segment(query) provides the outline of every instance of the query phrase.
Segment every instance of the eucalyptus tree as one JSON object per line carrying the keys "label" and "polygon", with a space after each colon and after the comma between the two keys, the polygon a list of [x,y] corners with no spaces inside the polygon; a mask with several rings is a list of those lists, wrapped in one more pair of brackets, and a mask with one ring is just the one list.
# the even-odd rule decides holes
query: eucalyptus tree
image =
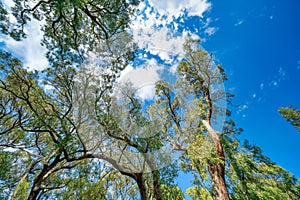
{"label": "eucalyptus tree", "polygon": [[[156,100],[155,104],[151,105],[150,112],[152,119],[160,123],[162,128],[161,133],[163,138],[171,144],[174,149],[183,152],[181,164],[182,170],[191,172],[194,176],[193,186],[186,191],[194,199],[298,199],[300,190],[298,180],[291,174],[262,154],[261,149],[255,145],[251,145],[246,141],[242,144],[237,137],[243,130],[240,128],[236,128],[233,120],[223,118],[222,115],[230,116],[230,112],[222,106],[222,101],[229,101],[233,95],[225,93],[221,85],[227,78],[222,67],[214,64],[212,55],[203,49],[199,47],[199,40],[188,39],[184,45],[185,57],[178,67],[178,77],[176,83],[172,84],[162,80],[156,83]],[[218,127],[216,122],[224,119],[221,129],[217,130]]]}
{"label": "eucalyptus tree", "polygon": [[231,191],[231,199],[282,199],[286,200],[293,199],[299,199],[300,195],[300,188],[299,181],[290,173],[272,161],[266,156],[262,154],[262,150],[258,146],[252,145],[246,140],[243,144],[237,145],[238,142],[236,138],[235,140],[230,140],[236,144],[236,146],[226,144],[226,154],[228,158],[228,164],[226,167],[227,172],[226,173],[229,187]]}
{"label": "eucalyptus tree", "polygon": [[[7,34],[16,40],[21,40],[29,34],[26,26],[31,19],[40,21],[44,35],[42,43],[48,50],[47,57],[51,65],[42,72],[30,72],[23,68],[21,62],[8,53],[1,52],[1,149],[1,164],[3,163],[1,170],[1,186],[7,195],[13,198],[32,199],[40,198],[50,191],[65,187],[69,182],[64,175],[56,175],[71,169],[76,170],[76,165],[81,165],[84,159],[95,158],[86,148],[78,132],[79,128],[74,120],[74,77],[78,70],[72,66],[82,63],[87,56],[101,51],[101,55],[96,55],[106,61],[107,67],[112,73],[106,76],[106,90],[110,89],[112,83],[121,71],[132,58],[133,54],[130,38],[125,32],[138,1],[40,1],[16,0],[11,10],[5,10],[3,3],[0,3],[0,26],[2,34]],[[101,159],[110,158],[102,155],[96,155]],[[14,21],[9,14],[13,15],[17,19]],[[122,42],[118,41],[121,35]],[[14,163],[8,163],[11,159]]]}
{"label": "eucalyptus tree", "polygon": [[[78,73],[74,67],[70,66],[61,67],[57,66],[48,68],[43,72],[32,72],[27,70],[23,67],[21,62],[10,54],[1,51],[0,58],[1,56],[1,80],[0,84],[1,94],[1,139],[0,143],[3,159],[3,170],[9,172],[10,176],[1,177],[1,183],[5,192],[14,199],[19,197],[31,199],[41,198],[40,196],[52,190],[63,187],[67,184],[66,177],[59,175],[56,182],[49,181],[58,174],[71,169],[75,170],[77,165],[84,159],[96,158],[109,160],[109,156],[100,154],[94,155],[86,147],[80,134],[84,134],[80,128],[81,124],[75,120],[76,108],[76,93],[75,74]],[[102,53],[98,57],[105,66],[106,70],[111,72],[108,74],[102,74],[105,78],[102,87],[109,91],[114,80],[119,72],[129,61],[132,54],[131,50],[130,37],[125,33],[112,36],[110,39],[111,43],[109,53],[100,45],[102,49],[97,51]],[[9,166],[7,149],[10,151],[9,157],[15,161],[10,170],[4,166]],[[125,48],[129,50],[121,53],[114,52]],[[117,37],[122,37],[122,42],[118,41]],[[13,171],[18,172],[13,175]]]}
{"label": "eucalyptus tree", "polygon": [[[0,143],[3,163],[1,182],[3,188],[7,193],[6,197],[28,199],[32,199],[64,196],[72,192],[80,197],[89,194],[82,192],[73,187],[82,187],[91,192],[100,189],[99,193],[93,195],[94,198],[102,198],[104,194],[108,196],[125,195],[137,196],[131,189],[126,190],[129,194],[120,193],[108,194],[104,183],[111,181],[112,176],[106,176],[107,179],[101,181],[103,172],[94,173],[95,180],[89,179],[86,173],[84,178],[78,178],[78,174],[83,175],[80,171],[86,166],[95,172],[95,165],[90,164],[85,160],[98,159],[108,162],[121,174],[132,178],[138,185],[141,200],[151,198],[162,199],[160,173],[152,157],[145,154],[161,145],[156,135],[155,125],[143,116],[140,104],[129,87],[121,92],[124,97],[116,98],[113,94],[113,83],[121,67],[127,63],[128,59],[119,53],[111,54],[112,50],[120,51],[125,48],[128,43],[125,36],[121,36],[124,46],[118,40],[118,45],[112,43],[108,54],[100,50],[102,56],[96,56],[96,63],[86,63],[93,68],[83,66],[77,71],[73,67],[55,68],[48,68],[43,72],[47,75],[39,78],[39,72],[30,72],[23,68],[21,62],[8,53],[1,52],[1,80],[0,85],[1,95],[1,139]],[[148,138],[135,137],[147,130],[154,131],[154,137]],[[9,170],[6,166],[12,166],[7,160],[12,158],[16,161]],[[131,182],[128,178],[120,177],[120,181]],[[103,171],[114,170],[108,167]],[[131,162],[142,162],[137,165]],[[3,176],[6,172],[11,176]],[[96,185],[90,182],[97,181]],[[143,169],[144,165],[149,170]],[[13,175],[13,171],[19,172]],[[136,187],[131,184],[132,188]],[[5,152],[10,148],[9,152]]]}
{"label": "eucalyptus tree", "polygon": [[[243,131],[241,128],[237,128],[233,120],[227,120],[224,125],[220,139],[223,145],[225,160],[225,176],[227,187],[230,192],[229,193],[230,199],[287,199],[298,199],[300,192],[299,181],[290,173],[275,163],[270,160],[267,156],[263,154],[261,149],[258,146],[250,144],[246,139],[243,143],[238,137]],[[205,185],[203,183],[206,179],[198,175],[196,176],[195,185],[190,192],[192,195],[205,199],[214,198],[208,191],[203,189]]]}
{"label": "eucalyptus tree", "polygon": [[[130,38],[125,31],[129,24],[131,15],[139,1],[14,1],[15,6],[10,9],[17,22],[9,21],[9,11],[6,11],[1,2],[1,32],[21,41],[26,35],[26,24],[32,19],[41,21],[44,38],[42,42],[48,49],[47,57],[51,65],[41,74],[43,78],[38,77],[38,73],[31,73],[24,69],[19,61],[4,53],[2,54],[3,72],[1,79],[1,88],[8,97],[2,95],[3,103],[3,148],[13,148],[15,152],[24,151],[30,155],[21,157],[19,161],[28,160],[27,164],[20,173],[21,179],[15,179],[12,185],[14,192],[7,192],[13,198],[17,198],[21,195],[30,199],[40,198],[44,193],[54,189],[61,188],[67,185],[66,181],[60,180],[60,186],[48,181],[59,171],[66,169],[75,169],[82,159],[98,158],[108,161],[123,174],[127,175],[137,180],[139,186],[143,186],[145,190],[141,190],[142,199],[146,199],[148,195],[145,186],[145,181],[141,172],[128,173],[118,162],[97,148],[101,145],[105,145],[105,134],[101,134],[101,130],[110,136],[110,131],[96,125],[93,129],[100,128],[96,143],[91,150],[90,135],[82,127],[86,125],[82,115],[78,110],[78,101],[76,94],[76,84],[74,85],[76,70],[72,65],[82,63],[87,54],[97,57],[101,62],[106,64],[102,77],[104,81],[96,90],[98,100],[111,93],[113,83],[120,72],[132,58],[133,54]],[[153,187],[157,194],[161,196],[160,187]],[[20,132],[20,140],[11,139]],[[64,179],[64,176],[58,176],[58,179]],[[11,84],[12,80],[18,84]],[[104,121],[98,117],[99,122]],[[118,39],[121,34],[122,40]],[[8,104],[12,105],[7,109]]]}
{"label": "eucalyptus tree", "polygon": [[[41,185],[40,181],[47,177],[47,173],[57,167],[66,167],[65,163],[60,164],[59,159],[62,153],[54,145],[60,146],[63,142],[62,139],[55,130],[59,129],[60,124],[56,115],[51,115],[53,110],[57,108],[45,94],[45,92],[38,86],[37,75],[33,72],[30,73],[23,69],[21,63],[17,59],[13,58],[10,54],[1,52],[1,86],[2,102],[13,102],[12,106],[6,107],[2,107],[2,111],[5,115],[1,124],[2,133],[1,142],[1,150],[4,151],[8,148],[12,148],[13,152],[11,154],[15,162],[11,170],[15,169],[18,173],[13,175],[18,175],[17,182],[11,184],[15,187],[12,198],[17,198],[20,192],[25,194],[29,188],[28,179],[35,179],[31,195],[35,196],[35,190],[39,190]],[[30,175],[34,170],[36,173],[38,168],[40,177],[36,179]],[[49,128],[48,124],[54,124]],[[28,188],[22,190],[25,186]],[[48,126],[47,130],[45,126]]]}
{"label": "eucalyptus tree", "polygon": [[[213,192],[216,199],[229,199],[225,178],[225,159],[223,147],[220,139],[220,135],[212,126],[212,120],[220,112],[214,104],[219,100],[225,97],[225,93],[221,90],[213,88],[227,79],[226,78],[224,71],[220,65],[214,65],[212,55],[208,54],[205,50],[198,48],[199,40],[188,39],[184,44],[185,60],[181,62],[178,68],[178,73],[179,77],[173,90],[170,84],[163,81],[158,82],[156,89],[156,93],[158,97],[157,106],[156,110],[161,113],[160,119],[164,126],[164,133],[167,139],[177,149],[186,151],[193,162],[202,162],[204,167],[208,170],[212,182]],[[202,151],[206,151],[206,156],[201,157]],[[207,144],[202,144],[206,139],[207,137]],[[192,99],[190,102],[187,102],[188,97]],[[206,145],[208,148],[202,148]]]}

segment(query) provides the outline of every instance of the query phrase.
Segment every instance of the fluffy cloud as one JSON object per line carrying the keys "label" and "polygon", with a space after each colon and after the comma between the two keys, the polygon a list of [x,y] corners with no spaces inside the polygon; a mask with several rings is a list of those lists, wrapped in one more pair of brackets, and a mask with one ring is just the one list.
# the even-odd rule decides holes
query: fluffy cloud
{"label": "fluffy cloud", "polygon": [[[203,13],[210,8],[211,4],[204,0],[187,0],[181,1],[177,0],[169,1],[150,0],[141,3],[139,7],[140,13],[133,21],[132,28],[134,37],[134,41],[138,44],[139,48],[158,56],[165,62],[169,64],[173,62],[172,58],[175,55],[183,55],[182,45],[186,38],[191,37],[197,38],[199,33],[191,31],[185,27],[186,20],[188,19],[184,14],[191,16],[203,17]],[[215,33],[217,29],[212,27],[207,27],[209,22],[203,25],[206,29],[205,34],[211,35]],[[200,23],[195,25],[200,27]]]}
{"label": "fluffy cloud", "polygon": [[2,1],[6,9],[10,9],[9,8],[14,6],[14,4],[13,0],[4,0]]}
{"label": "fluffy cloud", "polygon": [[208,27],[207,30],[206,28],[204,32],[210,36],[216,33],[217,29],[218,28],[212,27]]}
{"label": "fluffy cloud", "polygon": [[22,60],[25,66],[32,70],[41,70],[48,66],[48,62],[45,56],[46,52],[46,50],[40,43],[43,36],[41,31],[40,30],[40,22],[36,21],[37,20],[32,20],[27,27],[28,37],[22,41],[16,41],[10,38],[6,37],[1,38],[0,41],[5,43],[5,47],[6,49],[11,52]]}
{"label": "fluffy cloud", "polygon": [[[210,36],[215,33],[217,29],[209,26],[211,19],[203,19],[203,14],[212,6],[207,0],[174,0],[170,1],[152,0],[145,1],[141,2],[138,9],[140,12],[133,20],[132,28],[134,40],[138,47],[148,54],[149,58],[141,58],[144,59],[149,59],[148,62],[149,67],[138,68],[136,69],[130,68],[130,72],[127,75],[130,74],[130,79],[134,86],[140,88],[142,84],[142,89],[139,89],[138,94],[142,99],[154,99],[154,82],[167,76],[174,76],[178,65],[183,56],[183,43],[188,37],[199,38],[199,34],[198,30],[202,27],[206,34]],[[192,31],[187,27],[189,18],[191,16],[200,18],[198,19],[199,24],[195,24],[196,29]],[[159,65],[155,64],[153,60],[156,55],[160,60]],[[125,79],[126,75],[122,74],[121,78]],[[164,70],[164,73],[158,73],[159,70]]]}
{"label": "fluffy cloud", "polygon": [[175,55],[183,55],[183,51],[182,47],[184,42],[188,35],[188,34],[189,33],[184,31],[181,35],[177,36],[173,35],[172,30],[171,30],[167,28],[163,28],[159,29],[142,29],[134,31],[134,41],[138,44],[139,48],[151,53],[152,55],[156,55],[158,56],[167,63],[172,63]]}
{"label": "fluffy cloud", "polygon": [[244,20],[239,20],[238,22],[233,25],[235,26],[239,26],[243,24],[244,22]]}
{"label": "fluffy cloud", "polygon": [[134,68],[130,66],[129,65],[121,75],[120,79],[117,81],[121,84],[127,82],[131,82],[133,86],[133,87],[137,89],[137,95],[143,100],[151,100],[154,98],[155,94],[155,83],[159,80],[161,79],[160,74],[160,70],[162,70],[162,66],[159,66],[157,62],[155,60],[151,59],[142,66],[144,67]]}
{"label": "fluffy cloud", "polygon": [[184,15],[191,16],[197,16],[203,19],[203,14],[210,9],[211,5],[207,0],[173,0],[169,1],[153,0],[148,0],[141,2],[138,8],[141,14],[136,17],[134,24],[135,28],[145,28],[155,26],[164,26],[171,23],[176,19],[180,18]]}
{"label": "fluffy cloud", "polygon": [[170,17],[173,17],[178,18],[185,11],[187,12],[188,16],[198,16],[203,17],[203,13],[209,9],[211,5],[210,3],[209,3],[205,0],[173,0],[169,1],[153,0],[149,0],[150,5],[156,9],[163,15]]}
{"label": "fluffy cloud", "polygon": [[[28,37],[22,41],[17,41],[7,36],[1,35],[0,42],[5,43],[3,48],[12,53],[23,61],[24,65],[31,70],[41,70],[45,68],[48,64],[48,62],[45,56],[46,52],[45,48],[40,45],[43,34],[40,28],[42,23],[35,20],[31,20],[25,28],[25,30],[28,34]],[[10,11],[10,8],[14,6],[14,2],[11,0],[4,0],[3,2],[6,9]],[[12,22],[16,22],[16,20],[10,12],[10,19]]]}

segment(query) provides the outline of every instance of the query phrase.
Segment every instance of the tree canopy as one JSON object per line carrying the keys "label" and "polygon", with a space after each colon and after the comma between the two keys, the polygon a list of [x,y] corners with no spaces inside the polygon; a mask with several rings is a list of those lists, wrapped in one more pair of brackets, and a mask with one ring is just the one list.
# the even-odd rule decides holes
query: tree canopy
{"label": "tree canopy", "polygon": [[[58,0],[44,1],[15,0],[15,5],[11,10],[17,21],[12,23],[2,3],[0,3],[0,24],[1,32],[21,41],[26,35],[26,25],[32,18],[42,22],[44,37],[42,42],[48,49],[47,57],[50,64],[42,71],[31,71],[25,68],[20,60],[10,53],[0,50],[0,199],[106,199],[179,200],[185,198],[185,193],[193,199],[300,199],[300,182],[291,174],[265,156],[259,147],[237,138],[243,129],[237,127],[225,105],[232,95],[227,93],[222,86],[227,79],[224,68],[215,62],[214,56],[201,47],[200,40],[187,39],[183,47],[185,55],[177,67],[177,79],[174,83],[163,80],[157,81],[155,87],[155,99],[147,104],[137,95],[138,90],[129,83],[117,85],[117,79],[124,68],[134,61],[135,48],[128,27],[138,1],[119,1],[85,0],[65,1]],[[279,111],[290,122],[299,128],[299,112],[292,108],[283,108]],[[184,192],[177,183],[180,172],[194,175],[192,185]],[[178,160],[172,160],[172,154],[180,154]],[[220,129],[218,122],[222,124]]]}

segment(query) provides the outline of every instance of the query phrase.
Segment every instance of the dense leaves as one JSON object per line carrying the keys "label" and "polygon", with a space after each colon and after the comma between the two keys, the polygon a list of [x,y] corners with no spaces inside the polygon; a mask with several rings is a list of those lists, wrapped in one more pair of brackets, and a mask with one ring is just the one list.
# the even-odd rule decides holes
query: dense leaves
{"label": "dense leaves", "polygon": [[285,107],[279,108],[279,112],[282,116],[283,117],[290,123],[298,129],[299,132],[300,130],[300,112],[299,108],[298,110],[293,107],[294,106],[288,106],[290,107]]}
{"label": "dense leaves", "polygon": [[26,26],[32,19],[39,21],[42,26],[42,30],[44,34],[44,38],[42,44],[46,46],[48,50],[47,57],[53,62],[59,58],[69,63],[77,62],[81,63],[87,55],[86,52],[92,51],[98,46],[100,42],[108,40],[113,36],[124,31],[128,26],[135,7],[140,2],[137,0],[130,1],[122,0],[115,0],[111,1],[95,0],[90,1],[80,0],[52,0],[46,1],[42,0],[38,1],[28,0],[14,0],[14,7],[11,8],[12,13],[16,20],[10,19],[8,13],[4,8],[3,4],[0,3],[0,29],[2,33],[7,34],[17,40],[21,40],[29,34]]}

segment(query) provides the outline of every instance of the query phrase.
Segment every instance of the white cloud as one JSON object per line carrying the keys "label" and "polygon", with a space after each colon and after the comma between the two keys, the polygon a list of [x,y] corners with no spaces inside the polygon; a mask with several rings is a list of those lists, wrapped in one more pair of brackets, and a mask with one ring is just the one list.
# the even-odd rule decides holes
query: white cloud
{"label": "white cloud", "polygon": [[120,81],[122,78],[123,77],[127,75],[129,73],[135,69],[131,66],[133,65],[128,65],[122,72],[121,70],[120,79],[119,77],[117,81]]}
{"label": "white cloud", "polygon": [[170,73],[174,75],[177,71],[177,68],[179,64],[178,63],[174,64],[171,68],[170,66],[169,72],[170,70]]}
{"label": "white cloud", "polygon": [[278,72],[279,78],[280,80],[285,79],[286,74],[285,70],[281,67],[280,67]]}
{"label": "white cloud", "polygon": [[204,32],[210,36],[216,33],[217,29],[216,27],[208,27],[207,30],[206,28]]}
{"label": "white cloud", "polygon": [[207,18],[203,27],[204,28],[210,27],[208,26],[211,24],[212,20],[211,18]]}
{"label": "white cloud", "polygon": [[11,8],[16,4],[12,1],[14,0],[3,0],[2,3],[3,1],[4,8],[8,11],[8,15],[10,22],[15,23],[18,21],[16,19],[11,12]]}
{"label": "white cloud", "polygon": [[159,80],[161,79],[159,71],[162,70],[162,66],[159,66],[155,60],[151,59],[144,64],[144,65],[145,66],[134,69],[131,67],[128,68],[127,71],[122,74],[118,81],[121,84],[129,81],[130,82],[132,83],[133,87],[137,89],[137,95],[143,100],[150,100],[154,99],[155,95],[155,83]]}
{"label": "white cloud", "polygon": [[27,38],[21,41],[16,41],[13,39],[7,36],[3,36],[0,38],[0,42],[4,42],[5,46],[5,48],[23,61],[24,65],[25,66],[29,68],[31,70],[41,70],[48,66],[48,62],[45,56],[46,52],[46,48],[40,45],[43,34],[41,30],[40,29],[41,23],[36,20],[32,20],[28,25],[26,28],[26,32],[29,33]]}
{"label": "white cloud", "polygon": [[6,9],[13,7],[15,4],[13,1],[14,0],[2,0],[3,3]]}
{"label": "white cloud", "polygon": [[[239,106],[237,111],[235,112],[239,115],[245,112],[249,107],[248,104],[249,106],[249,102],[245,103],[247,104],[241,105]],[[245,115],[244,113],[243,115]]]}
{"label": "white cloud", "polygon": [[184,11],[186,10],[189,16],[198,16],[203,17],[203,13],[208,10],[211,6],[211,4],[205,0],[164,0],[166,1],[158,0],[149,0],[150,5],[154,7],[156,9],[163,15],[168,16],[168,18],[169,18],[175,17],[176,18],[183,14]]}
{"label": "white cloud", "polygon": [[138,89],[137,94],[142,100],[153,100],[155,97],[155,84],[148,84],[150,85],[146,85],[141,88]]}
{"label": "white cloud", "polygon": [[249,107],[245,104],[246,105],[242,105],[241,108],[242,109],[244,110],[248,108]]}
{"label": "white cloud", "polygon": [[239,20],[238,22],[233,25],[235,26],[239,26],[243,24],[244,22],[244,20]]}
{"label": "white cloud", "polygon": [[260,85],[260,89],[263,90],[264,88],[264,83],[261,83]]}
{"label": "white cloud", "polygon": [[[133,31],[134,41],[138,44],[139,48],[144,49],[152,54],[160,57],[165,63],[173,63],[172,57],[183,54],[182,45],[187,37],[197,37],[198,33],[193,33],[177,22],[184,23],[188,19],[183,17],[184,13],[189,16],[197,16],[203,19],[203,13],[209,9],[212,5],[206,0],[174,0],[170,1],[152,0],[148,0],[148,1],[140,3],[138,10],[140,10],[140,14],[133,19],[133,23],[131,27]],[[211,35],[216,32],[216,28],[211,27],[204,27],[207,29],[206,34]],[[211,19],[207,19],[204,26],[206,26],[210,23]],[[199,20],[199,24],[194,26],[203,26]],[[172,29],[167,25],[172,25]],[[177,31],[181,29],[181,33]]]}
{"label": "white cloud", "polygon": [[278,71],[276,76],[274,76],[273,80],[270,81],[269,84],[270,87],[275,87],[279,86],[279,85],[282,81],[286,80],[286,72],[281,66]]}
{"label": "white cloud", "polygon": [[272,80],[271,82],[270,80],[269,86],[270,88],[275,87],[279,86],[278,85],[278,82],[276,80]]}
{"label": "white cloud", "polygon": [[181,55],[181,57],[184,53],[182,47],[184,42],[188,36],[188,35],[192,35],[195,39],[197,37],[196,35],[189,33],[185,31],[180,35],[179,36],[175,36],[170,29],[166,28],[163,28],[159,29],[150,29],[134,30],[134,41],[138,44],[139,48],[144,49],[149,52],[153,55],[157,55],[158,56],[166,63],[171,63],[174,61],[173,59],[175,55]]}

